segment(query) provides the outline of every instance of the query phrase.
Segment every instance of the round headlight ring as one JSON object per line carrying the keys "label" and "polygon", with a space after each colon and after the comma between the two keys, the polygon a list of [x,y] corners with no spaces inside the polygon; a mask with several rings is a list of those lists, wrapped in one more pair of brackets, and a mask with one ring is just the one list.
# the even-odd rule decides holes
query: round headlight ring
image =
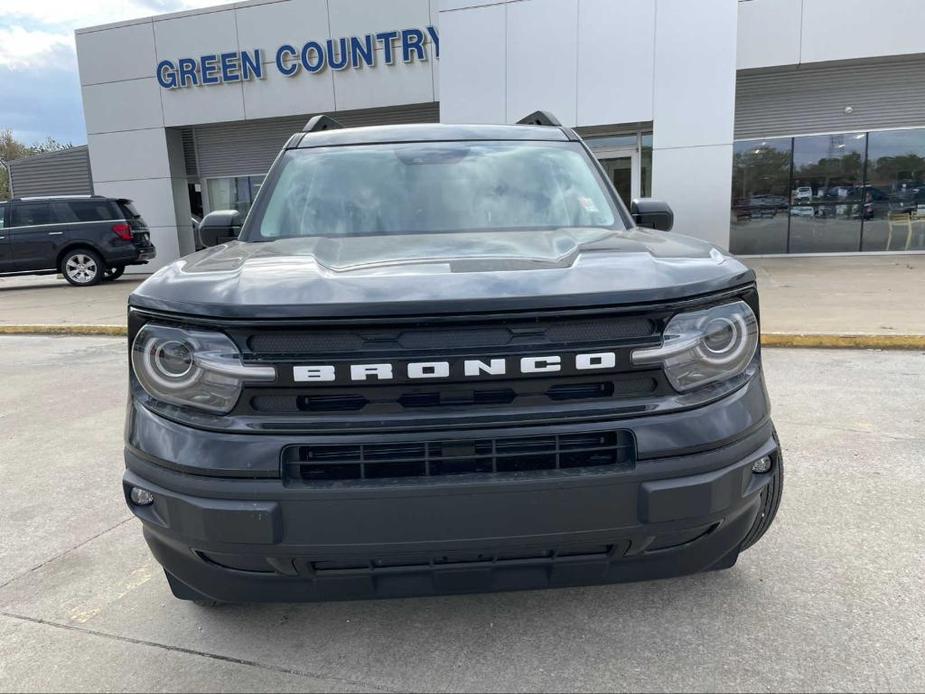
{"label": "round headlight ring", "polygon": [[[719,316],[709,317],[704,328],[704,334],[698,350],[702,359],[710,363],[718,366],[736,361],[747,347],[748,341],[747,337],[748,329],[745,318],[741,313],[736,313],[731,316]],[[725,346],[718,349],[710,346],[709,339],[715,332],[710,329],[712,325],[721,322],[720,330],[729,330],[730,338]]]}
{"label": "round headlight ring", "polygon": [[156,345],[153,357],[153,365],[164,377],[171,379],[181,379],[189,374],[194,367],[192,350],[189,345],[178,340],[170,340]]}
{"label": "round headlight ring", "polygon": [[[142,354],[145,365],[146,376],[155,382],[158,387],[167,391],[185,388],[194,383],[199,376],[201,371],[195,364],[193,357],[195,346],[186,342],[171,338],[166,340],[156,336],[150,336],[144,344]],[[176,345],[183,346],[189,354],[189,365],[181,371],[172,371],[164,364],[166,351]]]}

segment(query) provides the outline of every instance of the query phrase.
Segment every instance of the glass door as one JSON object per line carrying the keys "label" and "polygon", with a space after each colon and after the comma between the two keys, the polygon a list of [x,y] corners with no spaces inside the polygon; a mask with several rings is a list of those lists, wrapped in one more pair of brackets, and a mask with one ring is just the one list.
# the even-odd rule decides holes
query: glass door
{"label": "glass door", "polygon": [[604,169],[608,178],[613,184],[624,203],[628,206],[632,199],[642,197],[647,194],[648,187],[643,179],[641,159],[640,133],[624,135],[616,135],[597,137],[588,137],[584,140]]}
{"label": "glass door", "polygon": [[632,199],[640,197],[638,156],[634,151],[629,154],[602,159],[601,163],[614,186],[624,203],[628,206]]}

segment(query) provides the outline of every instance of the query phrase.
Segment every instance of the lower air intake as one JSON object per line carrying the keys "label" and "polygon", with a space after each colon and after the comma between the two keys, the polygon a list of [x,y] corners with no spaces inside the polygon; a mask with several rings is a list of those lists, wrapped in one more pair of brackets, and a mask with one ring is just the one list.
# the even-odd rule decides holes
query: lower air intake
{"label": "lower air intake", "polygon": [[386,443],[328,444],[293,446],[284,450],[283,471],[286,482],[306,483],[395,479],[400,478],[434,478],[470,475],[510,476],[519,473],[559,471],[587,468],[631,469],[635,462],[634,442],[630,432],[618,430],[519,437],[402,441]]}

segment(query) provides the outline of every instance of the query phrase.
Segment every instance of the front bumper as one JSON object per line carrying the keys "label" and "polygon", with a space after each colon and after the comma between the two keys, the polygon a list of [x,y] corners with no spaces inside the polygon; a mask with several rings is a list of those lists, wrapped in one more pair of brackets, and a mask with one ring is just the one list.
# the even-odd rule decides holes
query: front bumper
{"label": "front bumper", "polygon": [[[640,461],[632,471],[494,481],[480,480],[404,485],[285,486],[280,479],[233,479],[190,475],[152,463],[130,447],[126,451],[125,493],[131,509],[143,521],[145,538],[179,597],[204,597],[228,602],[303,601],[435,594],[609,583],[680,575],[733,566],[740,550],[756,539],[755,528],[768,523],[778,500],[782,469],[771,422],[767,420],[736,441],[705,452]],[[154,493],[154,505],[138,507],[128,499],[132,485]],[[775,462],[769,473],[753,474],[751,464],[766,454]]]}

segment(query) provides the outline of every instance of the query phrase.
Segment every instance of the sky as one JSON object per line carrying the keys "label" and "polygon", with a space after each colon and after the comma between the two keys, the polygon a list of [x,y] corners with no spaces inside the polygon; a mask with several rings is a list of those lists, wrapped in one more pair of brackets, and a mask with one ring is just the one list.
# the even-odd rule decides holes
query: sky
{"label": "sky", "polygon": [[219,4],[223,0],[0,0],[0,130],[10,128],[18,139],[30,144],[52,137],[61,142],[84,144],[86,140],[74,38],[74,29],[205,6]]}

